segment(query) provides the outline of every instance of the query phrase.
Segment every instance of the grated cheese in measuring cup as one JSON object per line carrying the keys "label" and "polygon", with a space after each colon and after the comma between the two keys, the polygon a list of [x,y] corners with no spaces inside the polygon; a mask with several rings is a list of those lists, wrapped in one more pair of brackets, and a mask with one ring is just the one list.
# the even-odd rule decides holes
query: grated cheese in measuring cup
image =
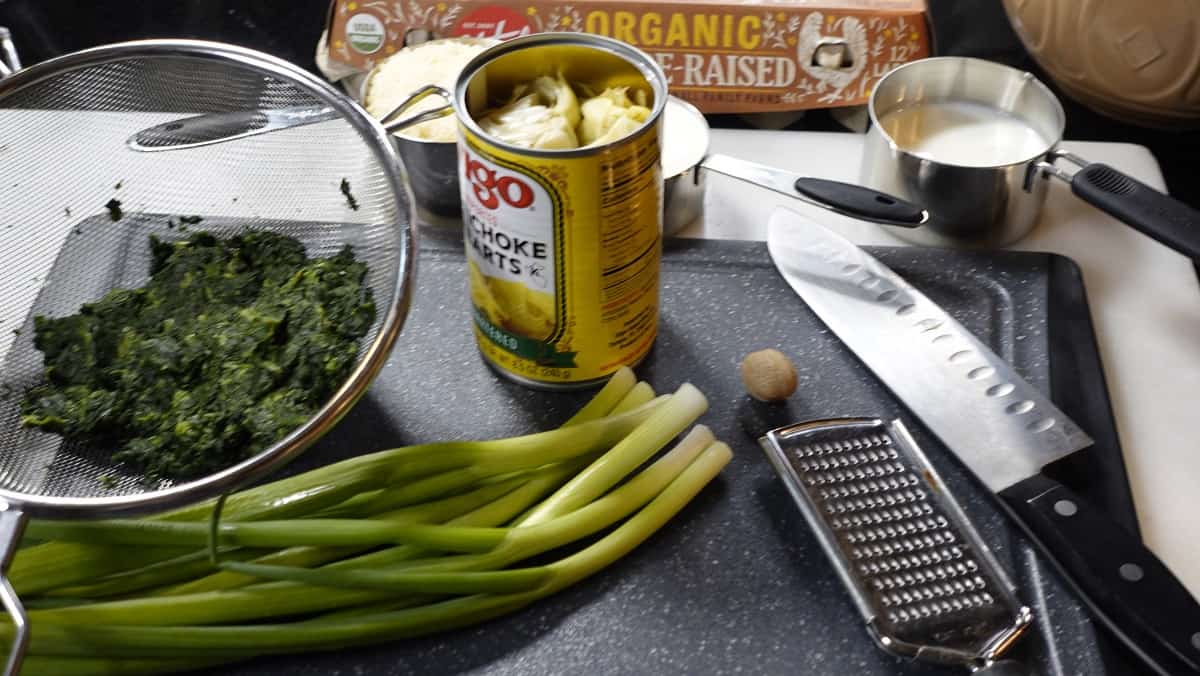
{"label": "grated cheese in measuring cup", "polygon": [[709,139],[709,128],[706,120],[700,112],[690,105],[674,97],[669,97],[663,114],[662,153],[661,163],[664,179],[682,174],[701,162],[708,151]]}
{"label": "grated cheese in measuring cup", "polygon": [[[386,115],[417,89],[428,84],[435,84],[452,91],[462,68],[475,56],[494,44],[494,40],[471,38],[454,38],[430,41],[402,49],[376,66],[368,79],[364,99],[364,106],[370,115],[378,119]],[[441,118],[429,121],[395,132],[397,135],[435,141],[452,142],[456,140],[457,121],[452,114]],[[405,116],[443,106],[448,103],[439,96],[429,96],[414,105],[405,112]]]}

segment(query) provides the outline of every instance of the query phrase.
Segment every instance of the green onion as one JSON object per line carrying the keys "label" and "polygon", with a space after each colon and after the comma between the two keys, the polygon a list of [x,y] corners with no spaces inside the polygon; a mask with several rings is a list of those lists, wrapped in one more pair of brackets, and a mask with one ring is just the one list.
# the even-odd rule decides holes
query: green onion
{"label": "green onion", "polygon": [[613,374],[597,394],[577,412],[562,425],[567,427],[609,416],[623,399],[637,384],[636,376],[632,370],[623,366]]}
{"label": "green onion", "polygon": [[653,400],[656,396],[654,391],[648,383],[643,382],[639,382],[632,388],[628,392],[617,404],[612,410],[610,414],[615,415],[621,414],[635,409]]}
{"label": "green onion", "polygon": [[[570,462],[536,471],[525,484],[487,504],[448,521],[452,524],[470,526],[496,526],[509,521],[572,475],[579,467]],[[253,561],[253,563],[298,566],[310,566],[362,552],[361,547],[350,550],[308,547],[285,549]],[[182,595],[242,587],[256,580],[251,577],[227,571],[223,571],[189,583],[159,590],[154,595],[163,596]],[[335,569],[356,566],[376,566],[415,559],[431,552],[410,546],[400,546],[338,561],[330,566]]]}
{"label": "green onion", "polygon": [[[499,529],[401,524],[379,520],[326,519],[299,519],[295,520],[220,524],[217,535],[221,544],[257,547],[284,547],[304,545],[331,546],[353,546],[401,543],[413,544],[451,551],[473,552],[490,550],[500,543],[505,533]],[[205,546],[209,536],[209,526],[203,523],[158,522],[134,520],[111,520],[102,522],[40,521],[32,528],[38,537],[52,538],[64,541],[94,541],[106,544],[142,545],[165,544],[198,547]]]}
{"label": "green onion", "polygon": [[615,484],[633,468],[640,464],[672,438],[681,432],[707,409],[707,401],[700,391],[689,384],[684,384],[672,397],[643,424],[630,433],[603,456],[574,478],[536,509],[522,519],[522,524],[532,524],[569,511],[586,504]]}
{"label": "green onion", "polygon": [[539,567],[493,571],[440,572],[355,570],[347,571],[281,566],[271,566],[230,561],[221,564],[223,568],[246,575],[299,582],[319,587],[355,588],[426,594],[508,593],[533,589],[545,582],[551,572],[546,567]]}
{"label": "green onion", "polygon": [[[35,520],[28,525],[27,538],[50,541],[20,549],[12,569],[30,609],[32,641],[23,674],[156,674],[217,665],[261,655],[331,649],[421,635],[479,622],[519,609],[596,573],[653,535],[716,476],[732,455],[707,427],[694,424],[708,406],[703,394],[689,384],[664,397],[623,369],[559,429],[506,439],[424,444],[364,455],[229,496],[216,534],[219,562],[208,559],[210,502],[148,518],[84,522]],[[11,637],[11,626],[0,624],[0,642]]]}
{"label": "green onion", "polygon": [[[63,588],[49,593],[56,596],[97,597],[125,594],[157,586],[188,580],[195,581],[197,577],[218,570],[212,564],[207,550],[193,552],[179,557],[109,576],[90,586]],[[531,478],[514,478],[506,481],[486,485],[470,492],[381,515],[383,518],[410,523],[441,522],[486,505],[490,505],[506,494],[529,484]],[[225,555],[242,559],[258,557],[257,562],[265,560],[292,565],[315,565],[353,555],[363,549],[350,547],[332,548],[309,547],[284,550],[292,553],[285,558],[277,550],[267,553],[261,550],[239,550]]]}
{"label": "green onion", "polygon": [[532,591],[510,594],[476,594],[407,609],[323,622],[213,626],[138,626],[65,624],[39,618],[31,640],[31,652],[36,655],[136,657],[212,657],[216,652],[236,659],[259,655],[340,648],[403,637],[411,637],[459,627],[509,613],[592,575],[623,556],[648,538],[688,503],[726,465],[732,454],[725,444],[713,443],[645,507],[602,539],[576,553],[547,565],[552,574],[548,581]]}
{"label": "green onion", "polygon": [[[607,495],[582,509],[542,524],[507,529],[447,527],[443,534],[448,538],[465,537],[466,543],[449,542],[459,550],[479,543],[476,534],[482,532],[492,546],[477,556],[440,557],[431,562],[402,558],[402,569],[424,572],[494,570],[564,545],[602,530],[640,507],[656,495],[712,442],[712,434],[705,426],[697,426],[677,446],[635,477]],[[226,622],[329,609],[344,603],[347,597],[335,594],[295,596],[295,590],[287,587],[268,587],[260,589],[250,588],[225,596],[209,594],[138,599],[51,610],[35,615],[37,619],[83,622],[103,620],[132,624],[147,624],[162,621],[201,623]],[[287,568],[282,566],[258,566],[259,571],[273,571],[278,579],[289,580]],[[379,554],[363,558],[377,568],[386,563],[398,563]],[[206,532],[204,524],[192,524],[200,542]],[[364,565],[362,559],[354,564],[344,563],[337,569]],[[236,525],[241,528],[267,525],[262,523]],[[227,565],[230,572],[246,572]],[[362,599],[358,596],[350,596],[355,603]],[[125,532],[111,534],[120,537]]]}
{"label": "green onion", "polygon": [[[354,458],[230,496],[221,515],[224,522],[291,516],[303,506],[322,506],[334,498],[344,499],[348,490],[338,485],[339,473],[372,483],[399,482],[469,465],[478,460],[496,473],[546,464],[600,450],[619,441],[663,403],[661,398],[622,414],[551,431],[506,439],[470,442],[448,442],[406,447]],[[28,595],[67,585],[80,584],[101,576],[187,554],[189,548],[161,547],[152,549],[83,547],[67,542],[52,542],[23,549],[8,573],[19,594]],[[210,501],[150,518],[149,521],[205,521],[215,502]],[[28,537],[39,539],[27,531]]]}

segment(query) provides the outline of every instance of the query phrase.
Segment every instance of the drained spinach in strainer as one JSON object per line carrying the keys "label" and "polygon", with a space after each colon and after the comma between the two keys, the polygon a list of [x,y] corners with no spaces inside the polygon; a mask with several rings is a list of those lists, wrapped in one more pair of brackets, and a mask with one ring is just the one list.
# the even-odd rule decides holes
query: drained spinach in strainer
{"label": "drained spinach in strainer", "polygon": [[345,379],[356,363],[360,341],[375,320],[375,306],[364,280],[368,268],[347,247],[329,258],[309,258],[298,240],[270,232],[253,232],[225,239],[201,232],[181,241],[165,242],[151,236],[150,282],[138,289],[115,289],[95,303],[85,304],[78,314],[61,318],[35,317],[35,346],[44,353],[46,383],[28,391],[22,403],[22,423],[60,434],[69,440],[117,448],[113,458],[149,479],[188,480],[225,468],[266,448],[306,421]]}

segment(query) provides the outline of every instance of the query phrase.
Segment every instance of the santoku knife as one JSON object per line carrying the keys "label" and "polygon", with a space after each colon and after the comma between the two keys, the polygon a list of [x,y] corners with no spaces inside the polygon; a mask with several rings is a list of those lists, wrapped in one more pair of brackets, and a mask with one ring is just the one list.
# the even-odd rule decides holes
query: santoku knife
{"label": "santoku knife", "polygon": [[1065,576],[1095,614],[1135,652],[1162,674],[1200,672],[1200,606],[1168,568],[1132,534],[1041,471],[1047,464],[1091,445],[1092,440],[1036,389],[941,308],[853,243],[792,211],[781,208],[772,213],[768,227],[768,249],[777,269],[807,305],[984,485],[997,495],[1001,504]]}

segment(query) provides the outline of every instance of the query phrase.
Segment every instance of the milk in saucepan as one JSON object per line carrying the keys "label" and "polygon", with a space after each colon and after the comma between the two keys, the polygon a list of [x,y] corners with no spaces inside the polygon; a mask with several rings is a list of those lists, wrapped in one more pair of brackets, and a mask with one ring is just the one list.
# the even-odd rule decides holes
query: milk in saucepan
{"label": "milk in saucepan", "polygon": [[892,111],[883,116],[879,124],[900,148],[908,152],[940,163],[974,167],[987,167],[1007,165],[1027,161],[1044,152],[1051,146],[1051,142],[1021,118],[990,106],[969,102],[931,102]]}

